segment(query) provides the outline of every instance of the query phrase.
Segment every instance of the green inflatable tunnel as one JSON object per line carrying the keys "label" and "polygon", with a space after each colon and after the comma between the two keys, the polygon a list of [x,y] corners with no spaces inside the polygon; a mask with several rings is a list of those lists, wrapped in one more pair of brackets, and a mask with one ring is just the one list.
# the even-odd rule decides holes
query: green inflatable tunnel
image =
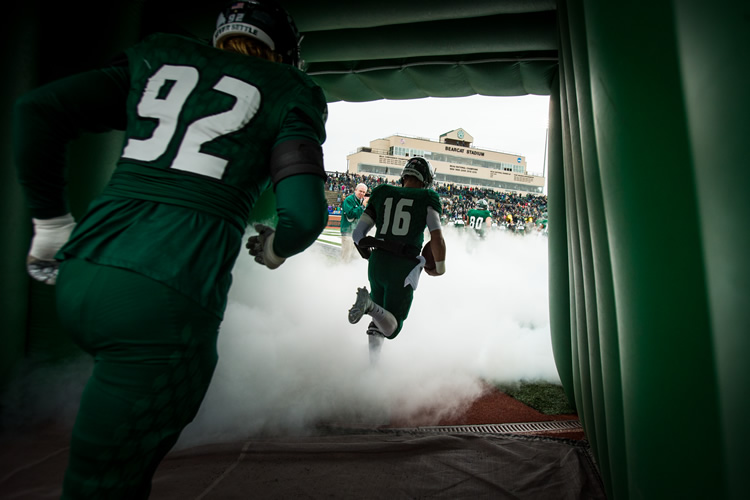
{"label": "green inflatable tunnel", "polygon": [[[749,95],[750,3],[691,0],[648,2],[481,0],[474,2],[351,2],[283,0],[305,36],[302,51],[309,73],[323,88],[330,102],[482,95],[505,96],[532,94],[550,95],[549,204],[550,313],[554,356],[565,391],[575,405],[611,499],[747,498],[745,480],[750,442],[743,420],[750,414],[750,258],[750,230],[743,220],[750,211],[750,197],[738,190],[747,161]],[[0,382],[7,384],[20,362],[29,358],[55,361],[75,351],[55,324],[53,288],[31,283],[23,268],[32,230],[12,164],[11,104],[21,93],[46,81],[97,65],[147,33],[158,30],[188,33],[207,39],[220,1],[180,1],[180,10],[154,2],[108,2],[91,12],[75,3],[46,6],[42,16],[35,5],[18,2],[4,34],[3,66],[11,69],[3,79],[2,168],[2,278]],[[116,134],[80,138],[71,149],[70,196],[74,215],[79,215],[106,181],[121,147],[121,137]]]}

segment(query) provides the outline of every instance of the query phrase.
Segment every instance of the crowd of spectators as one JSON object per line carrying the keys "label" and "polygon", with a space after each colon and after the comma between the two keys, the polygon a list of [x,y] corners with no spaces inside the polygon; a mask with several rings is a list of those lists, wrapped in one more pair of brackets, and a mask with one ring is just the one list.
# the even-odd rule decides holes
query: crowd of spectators
{"label": "crowd of spectators", "polygon": [[[436,182],[432,187],[440,196],[443,208],[443,214],[446,221],[464,220],[468,211],[474,207],[479,199],[487,199],[492,218],[499,223],[510,220],[514,223],[519,220],[535,222],[546,219],[547,207],[547,199],[545,195],[522,194],[511,192],[501,192],[490,189],[456,185],[451,183],[442,183]],[[353,192],[356,185],[362,182],[368,186],[368,194],[377,185],[386,183],[398,186],[398,181],[391,181],[379,176],[344,173],[340,172],[329,172],[326,184],[326,189],[337,194],[329,208],[329,213],[336,214],[340,212],[341,204],[346,197]]]}
{"label": "crowd of spectators", "polygon": [[368,195],[374,187],[380,184],[387,184],[398,185],[398,182],[390,181],[384,178],[370,175],[365,175],[335,172],[327,172],[328,177],[325,184],[326,190],[337,193],[337,200],[340,209],[340,203],[350,194],[354,191],[356,184],[363,183],[368,186]]}

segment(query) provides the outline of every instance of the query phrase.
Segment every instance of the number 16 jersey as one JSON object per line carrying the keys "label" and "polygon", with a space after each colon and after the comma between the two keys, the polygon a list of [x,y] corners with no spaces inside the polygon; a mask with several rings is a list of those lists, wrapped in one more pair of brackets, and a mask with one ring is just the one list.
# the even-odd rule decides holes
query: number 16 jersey
{"label": "number 16 jersey", "polygon": [[427,208],[431,207],[440,215],[442,208],[438,194],[434,191],[429,189],[400,187],[384,184],[374,188],[368,203],[366,212],[375,213],[376,233],[375,237],[398,242],[416,247],[417,251],[421,250],[424,239],[424,232],[427,225]]}

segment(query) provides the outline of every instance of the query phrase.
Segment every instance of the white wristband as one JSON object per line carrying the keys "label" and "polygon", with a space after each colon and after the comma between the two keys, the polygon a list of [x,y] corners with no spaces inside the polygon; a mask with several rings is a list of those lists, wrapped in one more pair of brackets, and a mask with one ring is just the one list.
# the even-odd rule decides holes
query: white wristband
{"label": "white wristband", "polygon": [[49,219],[32,219],[35,233],[29,253],[30,256],[36,259],[50,261],[54,260],[55,255],[60,248],[66,243],[69,238],[71,233],[75,226],[75,221],[70,213],[61,216]]}
{"label": "white wristband", "polygon": [[270,269],[276,269],[285,262],[286,258],[281,257],[275,254],[273,250],[273,243],[275,236],[275,231],[270,234],[270,235],[265,241],[263,254],[264,260],[265,265]]}
{"label": "white wristband", "polygon": [[436,261],[435,263],[436,267],[435,270],[438,275],[441,275],[445,273],[445,261]]}

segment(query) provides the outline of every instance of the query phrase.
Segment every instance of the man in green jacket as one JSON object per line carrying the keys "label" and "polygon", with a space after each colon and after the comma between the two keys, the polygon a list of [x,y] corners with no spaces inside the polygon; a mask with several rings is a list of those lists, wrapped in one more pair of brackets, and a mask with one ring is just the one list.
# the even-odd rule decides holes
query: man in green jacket
{"label": "man in green jacket", "polygon": [[341,235],[341,257],[344,262],[350,262],[353,258],[355,254],[355,248],[352,239],[352,233],[365,209],[366,205],[366,201],[365,196],[367,192],[367,187],[364,183],[360,183],[356,187],[353,194],[350,195],[343,201],[340,227]]}

